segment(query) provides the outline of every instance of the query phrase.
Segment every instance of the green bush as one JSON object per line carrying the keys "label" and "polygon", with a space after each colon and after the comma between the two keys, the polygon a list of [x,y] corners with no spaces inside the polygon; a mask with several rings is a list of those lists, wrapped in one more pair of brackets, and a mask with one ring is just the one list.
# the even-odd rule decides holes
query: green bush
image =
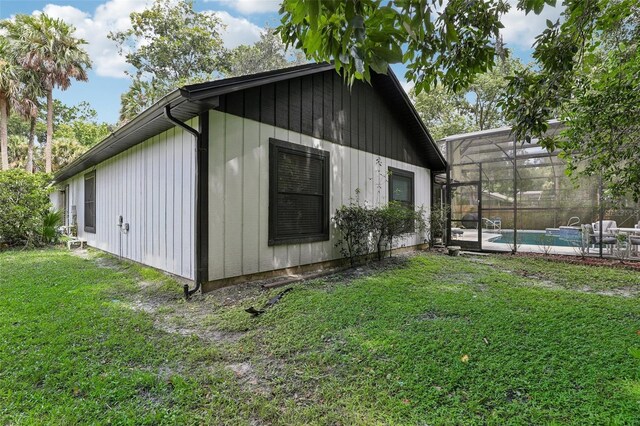
{"label": "green bush", "polygon": [[0,172],[0,242],[9,246],[22,245],[35,245],[43,242],[43,231],[45,217],[50,210],[51,205],[49,197],[50,190],[49,186],[50,178],[47,174],[31,174],[21,169],[12,169]]}
{"label": "green bush", "polygon": [[420,233],[424,232],[428,225],[425,219],[425,213],[422,207],[417,210],[411,209],[400,203],[393,201],[374,210],[372,214],[372,220],[374,232],[377,237],[377,247],[378,259],[382,259],[382,248],[386,243],[392,249],[394,238],[410,233]]}
{"label": "green bush", "polygon": [[59,228],[62,223],[62,212],[55,210],[53,210],[46,213],[43,220],[43,225],[41,235],[44,243],[48,243],[52,244],[58,242],[60,238],[60,232]]}
{"label": "green bush", "polygon": [[447,219],[450,207],[446,206],[435,205],[431,207],[431,212],[429,217],[430,233],[430,240],[433,245],[436,238],[445,238]]}
{"label": "green bush", "polygon": [[372,210],[355,203],[351,202],[348,206],[344,205],[336,210],[333,220],[341,235],[341,239],[336,244],[339,249],[342,256],[349,259],[352,266],[354,265],[357,258],[370,252],[370,248],[371,242],[370,238],[373,231],[372,216]]}

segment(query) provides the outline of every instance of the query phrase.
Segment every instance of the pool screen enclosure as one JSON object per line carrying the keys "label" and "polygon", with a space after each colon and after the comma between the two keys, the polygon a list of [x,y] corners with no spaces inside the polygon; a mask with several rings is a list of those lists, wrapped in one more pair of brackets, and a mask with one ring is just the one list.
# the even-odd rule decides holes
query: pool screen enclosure
{"label": "pool screen enclosure", "polygon": [[[549,152],[534,140],[528,143],[515,140],[509,127],[447,137],[439,142],[449,164],[444,187],[444,202],[449,204],[447,242],[468,249],[498,251],[510,251],[527,250],[528,246],[545,247],[549,246],[560,247],[568,254],[582,250],[581,231],[586,224],[601,230],[605,221],[614,221],[617,227],[634,227],[640,220],[638,204],[628,200],[609,200],[598,177],[581,178],[574,181],[565,175],[565,166],[557,152]],[[562,123],[555,121],[549,124],[548,134],[553,135],[561,131]],[[600,255],[605,247],[601,245],[596,250]]]}

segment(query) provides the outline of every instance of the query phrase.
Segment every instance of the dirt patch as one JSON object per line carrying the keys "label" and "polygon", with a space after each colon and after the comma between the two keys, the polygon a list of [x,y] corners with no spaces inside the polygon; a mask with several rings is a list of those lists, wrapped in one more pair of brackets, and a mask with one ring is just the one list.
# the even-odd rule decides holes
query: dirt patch
{"label": "dirt patch", "polygon": [[640,294],[640,289],[632,287],[624,287],[608,290],[595,290],[589,289],[588,292],[606,296],[623,297],[627,298],[636,297]]}
{"label": "dirt patch", "polygon": [[70,253],[74,255],[83,259],[88,260],[95,258],[95,254],[90,251],[87,249],[74,249],[76,250],[71,250]]}
{"label": "dirt patch", "polygon": [[178,334],[184,336],[195,336],[205,341],[211,342],[234,343],[241,339],[246,334],[241,332],[235,332],[223,331],[211,328],[206,328],[198,325],[194,326],[188,325],[173,325],[164,321],[155,320],[154,324],[157,328],[172,334]]}
{"label": "dirt patch", "polygon": [[137,299],[127,304],[129,308],[149,314],[153,319],[155,328],[173,334],[177,334],[183,336],[195,336],[207,342],[230,343],[234,343],[240,340],[246,334],[243,332],[234,332],[215,329],[214,327],[204,325],[203,320],[212,312],[212,308],[202,303],[193,310],[194,306],[186,303],[179,303],[168,301],[165,299],[157,299],[148,298],[144,299]]}
{"label": "dirt patch", "polygon": [[522,257],[526,257],[539,259],[543,259],[548,261],[578,265],[604,267],[621,268],[640,272],[640,261],[630,260],[626,260],[623,262],[617,259],[593,257],[589,256],[585,257],[565,255],[549,255],[533,253],[519,253],[515,256]]}
{"label": "dirt patch", "polygon": [[496,263],[492,261],[491,260],[484,257],[476,257],[472,255],[465,255],[466,259],[471,262],[492,266]]}
{"label": "dirt patch", "polygon": [[271,386],[267,384],[265,380],[261,380],[257,373],[255,371],[253,365],[249,362],[243,362],[226,365],[234,373],[239,384],[251,392],[255,392],[266,396],[272,394]]}
{"label": "dirt patch", "polygon": [[524,284],[532,287],[561,290],[565,290],[609,296],[630,298],[640,296],[640,286],[627,286],[608,289],[595,289],[587,285],[579,287],[567,287],[534,274],[531,274],[526,271],[516,271],[515,273],[528,279],[528,281]]}
{"label": "dirt patch", "polygon": [[378,274],[382,272],[398,269],[406,266],[410,259],[419,254],[413,253],[402,253],[390,258],[389,257],[385,258],[380,261],[372,261],[366,264],[357,266],[342,270],[318,279],[325,283],[347,283],[361,278]]}
{"label": "dirt patch", "polygon": [[263,295],[265,291],[261,286],[266,283],[273,281],[271,280],[266,280],[262,281],[256,281],[229,286],[214,290],[204,295],[200,294],[193,295],[191,300],[194,302],[202,301],[204,302],[208,300],[217,302],[219,305],[227,307],[244,303],[245,301],[257,298]]}
{"label": "dirt patch", "polygon": [[260,394],[264,396],[271,396],[273,393],[273,386],[283,377],[285,369],[283,360],[277,360],[270,358],[261,358],[250,361],[228,364],[227,366],[235,375],[240,385],[250,392]]}
{"label": "dirt patch", "polygon": [[[240,386],[250,392],[269,398],[275,390],[291,395],[292,400],[299,405],[308,405],[315,401],[315,384],[301,373],[288,367],[285,360],[264,355],[253,355],[249,360],[240,358],[241,354],[233,350],[242,338],[260,339],[254,329],[229,331],[217,329],[216,315],[223,309],[227,311],[246,308],[252,305],[261,307],[267,293],[261,286],[277,279],[251,282],[223,288],[204,294],[195,294],[186,302],[183,297],[181,283],[173,282],[165,277],[152,278],[136,276],[138,268],[127,261],[90,251],[80,254],[100,267],[127,271],[127,275],[137,279],[135,287],[113,290],[113,301],[129,309],[145,313],[153,321],[154,327],[165,332],[182,336],[195,336],[206,344],[214,345],[219,350],[222,361],[201,366],[218,371],[222,365],[232,372]],[[403,267],[414,254],[402,254],[390,258],[349,269],[298,284],[330,289],[356,279]],[[153,402],[153,395],[143,390],[143,396]],[[164,376],[171,376],[171,370],[157,373]],[[268,294],[275,294],[283,289],[273,289]]]}

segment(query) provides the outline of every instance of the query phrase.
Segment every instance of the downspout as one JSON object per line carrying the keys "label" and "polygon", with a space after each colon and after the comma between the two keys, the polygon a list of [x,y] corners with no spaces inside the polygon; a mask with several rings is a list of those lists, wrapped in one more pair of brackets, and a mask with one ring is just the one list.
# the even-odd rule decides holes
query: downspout
{"label": "downspout", "polygon": [[196,138],[196,154],[194,171],[195,181],[194,209],[195,227],[194,252],[194,274],[195,288],[190,291],[188,283],[183,286],[184,294],[186,299],[198,291],[205,280],[208,267],[205,262],[200,258],[204,255],[208,257],[208,253],[203,253],[203,236],[208,239],[208,227],[204,215],[206,211],[207,203],[207,175],[208,153],[207,145],[208,129],[208,111],[199,116],[199,120],[200,132],[172,116],[170,105],[166,105],[164,111],[164,116],[171,122],[182,128],[191,134]]}

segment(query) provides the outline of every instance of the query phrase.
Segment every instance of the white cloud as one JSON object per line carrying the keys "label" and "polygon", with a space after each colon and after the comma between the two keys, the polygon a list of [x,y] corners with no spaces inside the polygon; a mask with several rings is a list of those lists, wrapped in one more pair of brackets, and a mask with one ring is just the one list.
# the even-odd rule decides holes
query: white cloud
{"label": "white cloud", "polygon": [[93,68],[98,76],[125,78],[124,71],[129,67],[124,58],[118,54],[116,44],[107,38],[108,32],[126,30],[130,25],[129,14],[134,11],[139,11],[144,9],[146,5],[145,1],[135,0],[111,0],[99,5],[95,10],[93,16],[74,7],[49,4],[43,8],[43,12],[53,17],[59,18],[76,27],[76,36],[85,39],[88,43],[85,47],[93,62]]}
{"label": "white cloud", "polygon": [[242,44],[252,44],[259,40],[261,33],[263,29],[244,18],[237,18],[224,11],[211,11],[216,14],[226,26],[226,30],[222,34],[224,46],[229,49],[236,47]]}
{"label": "white cloud", "polygon": [[[238,11],[244,14],[251,14],[262,13],[277,12],[280,7],[281,0],[220,0],[220,2],[228,5]],[[205,2],[212,2],[217,0],[205,0]]]}
{"label": "white cloud", "polygon": [[535,37],[541,33],[546,27],[546,19],[550,20],[554,22],[559,18],[562,11],[562,7],[554,7],[546,6],[539,16],[531,12],[526,16],[524,11],[518,10],[513,1],[511,1],[512,6],[509,12],[503,17],[502,21],[505,27],[501,31],[505,43],[507,47],[524,49],[530,49],[535,41]]}
{"label": "white cloud", "polygon": [[[61,19],[76,27],[76,36],[85,39],[89,43],[85,47],[93,62],[93,69],[97,75],[105,77],[126,78],[125,71],[131,67],[118,52],[116,43],[108,39],[107,35],[112,31],[121,31],[130,28],[130,20],[129,16],[131,12],[145,10],[150,0],[110,0],[97,6],[93,14],[81,10],[72,6],[52,4],[47,4],[42,11],[50,16]],[[227,28],[222,35],[225,47],[234,48],[241,44],[252,44],[259,39],[262,28],[252,23],[248,19],[235,17],[224,11],[208,11],[218,15]],[[248,2],[240,1],[238,5],[239,9],[246,6]]]}

